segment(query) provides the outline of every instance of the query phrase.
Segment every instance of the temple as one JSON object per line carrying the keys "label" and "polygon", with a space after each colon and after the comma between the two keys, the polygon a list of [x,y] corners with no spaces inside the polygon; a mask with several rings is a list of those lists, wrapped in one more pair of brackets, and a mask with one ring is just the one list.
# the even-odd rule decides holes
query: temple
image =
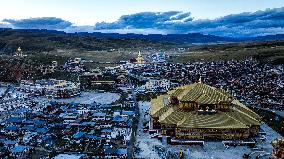
{"label": "temple", "polygon": [[15,54],[13,56],[20,58],[26,57],[28,55],[24,55],[22,50],[21,47],[18,47],[16,50]]}
{"label": "temple", "polygon": [[167,95],[161,95],[151,101],[151,107],[150,111],[151,119],[151,126],[153,129],[160,130],[161,134],[177,139],[191,139],[204,140],[202,139],[217,140],[246,139],[254,136],[258,134],[260,126],[260,117],[255,113],[237,100],[236,100],[229,94],[225,90],[213,87],[202,83],[201,80],[197,83],[176,88],[175,90],[169,91]]}
{"label": "temple", "polygon": [[15,56],[19,57],[23,57],[23,53],[21,48],[19,46],[15,53]]}
{"label": "temple", "polygon": [[142,55],[141,54],[140,50],[138,56],[136,59],[136,63],[139,64],[144,64],[145,62],[145,61]]}

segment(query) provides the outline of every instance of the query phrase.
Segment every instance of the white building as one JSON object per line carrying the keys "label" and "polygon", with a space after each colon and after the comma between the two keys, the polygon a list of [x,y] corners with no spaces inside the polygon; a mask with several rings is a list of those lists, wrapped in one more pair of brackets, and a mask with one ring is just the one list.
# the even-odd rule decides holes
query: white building
{"label": "white building", "polygon": [[147,82],[146,81],[145,88],[148,91],[168,91],[171,85],[171,82],[170,81],[165,79],[157,80],[152,79],[150,80]]}
{"label": "white building", "polygon": [[71,98],[79,95],[80,93],[80,83],[75,83],[70,81],[60,80],[51,79],[49,80],[38,80],[34,81],[28,80],[22,80],[20,84],[20,90],[24,92],[29,93],[32,95],[39,96],[45,96],[49,98]]}

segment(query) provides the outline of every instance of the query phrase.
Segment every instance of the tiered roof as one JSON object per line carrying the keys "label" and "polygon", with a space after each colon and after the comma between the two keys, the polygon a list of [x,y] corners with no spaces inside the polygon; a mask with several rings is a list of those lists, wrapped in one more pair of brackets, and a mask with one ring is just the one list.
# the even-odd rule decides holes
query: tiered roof
{"label": "tiered roof", "polygon": [[171,94],[171,96],[175,96],[182,102],[196,102],[202,104],[218,104],[220,101],[225,102],[230,102],[232,99],[230,95],[224,90],[209,86],[202,83],[195,83],[190,85],[181,87],[177,89],[176,90],[176,91]]}
{"label": "tiered roof", "polygon": [[280,149],[278,150],[284,151],[284,138],[279,138],[281,139],[276,139],[272,141],[272,146],[276,149]]}
{"label": "tiered roof", "polygon": [[[152,100],[152,105],[150,111],[151,117],[158,117],[161,124],[165,124],[174,125],[181,128],[247,128],[253,125],[260,125],[260,117],[255,113],[245,106],[238,101],[233,99],[226,91],[219,89],[200,83],[196,83],[190,85],[179,87],[174,91],[170,91],[167,95],[162,95]],[[181,109],[176,105],[166,104],[163,102],[164,98],[168,98],[172,96],[176,96],[179,100],[184,101],[195,101],[204,104],[209,103],[230,102],[232,106],[225,112],[219,111],[215,114],[207,115],[203,114],[199,114],[195,111],[188,111]]]}

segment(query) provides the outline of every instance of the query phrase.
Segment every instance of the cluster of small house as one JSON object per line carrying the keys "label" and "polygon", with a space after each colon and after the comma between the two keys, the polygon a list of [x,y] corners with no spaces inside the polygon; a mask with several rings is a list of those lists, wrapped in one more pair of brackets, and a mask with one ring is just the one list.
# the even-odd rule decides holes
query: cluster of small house
{"label": "cluster of small house", "polygon": [[65,70],[69,72],[75,72],[73,73],[80,72],[85,72],[86,70],[85,66],[84,65],[85,60],[83,60],[80,58],[76,58],[68,60],[67,59],[67,63],[66,61],[63,67],[64,69]]}
{"label": "cluster of small house", "polygon": [[169,57],[165,52],[159,52],[151,54],[147,56],[146,55],[147,60],[151,61],[149,62],[157,63],[161,63],[166,62]]}
{"label": "cluster of small house", "polygon": [[[258,61],[254,59],[245,59],[247,60],[236,61],[238,60],[207,62],[209,61],[190,62],[183,64],[175,63],[150,63],[142,65],[124,65],[128,69],[132,77],[136,78],[141,83],[151,79],[162,80],[170,80],[171,84],[171,87],[190,84],[196,82],[201,75],[204,82],[215,87],[233,91],[229,92],[238,99],[246,102],[246,104],[259,107],[282,110],[284,108],[281,101],[283,86],[283,65],[262,64]],[[260,94],[258,92],[266,92]]]}
{"label": "cluster of small house", "polygon": [[57,70],[63,70],[68,72],[77,73],[81,73],[86,71],[86,69],[84,63],[89,61],[84,60],[80,58],[73,58],[75,59],[70,59],[65,62],[64,65],[59,65],[57,61],[51,61],[53,62],[49,65],[43,65],[40,67],[40,71],[44,74],[43,75],[54,73]]}
{"label": "cluster of small house", "polygon": [[[115,76],[114,80],[112,84],[114,85],[115,84],[119,86],[123,86],[127,84],[128,82],[128,78],[130,78],[133,80],[141,81],[141,83],[136,83],[139,87],[138,86],[135,91],[143,93],[148,92],[167,92],[173,86],[173,82],[167,79],[157,78],[159,77],[154,75],[159,71],[148,72],[141,74],[139,74],[135,71],[139,71],[152,65],[150,64],[142,64],[144,65],[136,64],[131,64],[127,63],[119,66],[113,67],[109,67],[105,68],[104,73],[110,76]],[[107,82],[105,81],[93,81],[93,84],[104,84]]]}
{"label": "cluster of small house", "polygon": [[30,80],[22,80],[20,83],[20,88],[19,86],[20,91],[22,91],[29,94],[29,95],[36,96],[44,96],[48,98],[71,98],[79,95],[80,93],[80,83],[75,83],[70,81],[51,79],[47,80],[38,80],[34,81]]}
{"label": "cluster of small house", "polygon": [[171,84],[170,80],[164,79],[148,79],[146,83],[145,84],[140,86],[141,87],[137,87],[136,91],[141,93],[152,92],[166,92],[170,89],[172,84]]}
{"label": "cluster of small house", "polygon": [[3,155],[28,158],[32,155],[36,147],[41,147],[46,151],[50,151],[57,152],[53,155],[61,154],[65,152],[77,152],[86,153],[92,157],[107,158],[127,158],[128,152],[127,147],[131,139],[133,123],[136,115],[134,111],[134,102],[130,101],[127,101],[122,104],[112,105],[96,104],[84,105],[76,103],[62,104],[64,103],[51,102],[43,107],[32,108],[32,106],[28,107],[20,107],[10,112],[0,122],[0,143],[2,149]]}
{"label": "cluster of small house", "polygon": [[85,72],[80,76],[80,80],[83,88],[95,89],[102,90],[100,89],[107,90],[112,90],[117,87],[126,86],[127,86],[128,82],[128,75],[127,70],[120,66],[115,66],[117,67],[107,67],[104,69],[100,69],[98,68],[87,71],[89,72]]}

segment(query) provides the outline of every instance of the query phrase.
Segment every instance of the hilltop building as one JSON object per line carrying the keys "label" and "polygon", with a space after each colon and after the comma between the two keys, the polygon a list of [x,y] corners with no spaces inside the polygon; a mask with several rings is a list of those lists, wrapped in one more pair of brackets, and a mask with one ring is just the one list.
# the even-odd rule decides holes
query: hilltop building
{"label": "hilltop building", "polygon": [[23,57],[27,55],[24,55],[22,50],[21,47],[18,47],[18,48],[15,53],[14,56],[17,57]]}
{"label": "hilltop building", "polygon": [[255,113],[237,100],[236,100],[224,90],[204,84],[200,81],[196,83],[175,88],[175,90],[169,91],[167,95],[161,95],[151,101],[151,107],[150,111],[151,119],[151,128],[160,130],[162,135],[166,135],[178,140],[191,139],[203,140],[204,139],[213,139],[222,140],[226,139],[230,140],[239,139],[246,139],[258,134],[260,127],[260,117]]}
{"label": "hilltop building", "polygon": [[141,56],[141,52],[139,50],[138,57],[136,59],[136,64],[144,64],[145,62],[145,61],[142,55]]}

